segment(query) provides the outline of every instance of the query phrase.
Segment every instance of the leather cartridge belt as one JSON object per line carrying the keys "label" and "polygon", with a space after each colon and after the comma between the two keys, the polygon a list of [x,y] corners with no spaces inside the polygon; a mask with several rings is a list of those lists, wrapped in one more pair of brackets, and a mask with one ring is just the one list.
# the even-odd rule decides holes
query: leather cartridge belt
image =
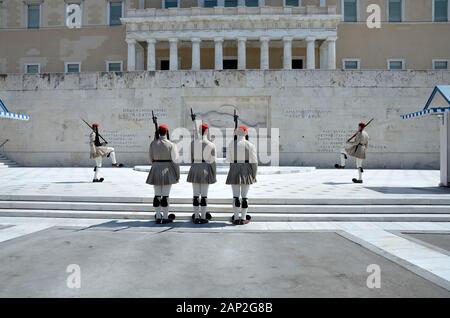
{"label": "leather cartridge belt", "polygon": [[172,160],[155,160],[152,162],[172,162]]}
{"label": "leather cartridge belt", "polygon": [[192,162],[193,164],[198,163],[206,163],[206,161],[204,160],[198,161],[200,160],[197,160]]}

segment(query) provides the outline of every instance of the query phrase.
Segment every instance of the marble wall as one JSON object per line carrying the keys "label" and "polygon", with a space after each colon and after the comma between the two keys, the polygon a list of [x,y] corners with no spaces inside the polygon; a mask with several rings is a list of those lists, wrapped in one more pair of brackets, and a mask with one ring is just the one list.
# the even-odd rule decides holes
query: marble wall
{"label": "marble wall", "polygon": [[400,118],[401,114],[422,109],[435,84],[450,84],[450,71],[307,71],[303,70],[281,71],[205,71],[98,73],[22,75],[14,74],[0,75],[0,97],[12,111],[31,115],[32,119],[26,123],[0,119],[0,140],[11,139],[4,149],[10,158],[25,166],[90,166],[88,141],[89,129],[80,119],[100,122],[103,136],[115,147],[119,159],[127,165],[148,164],[147,150],[153,131],[151,111],[155,111],[161,122],[166,122],[172,127],[191,127],[189,112],[191,107],[213,126],[222,129],[233,126],[232,111],[237,108],[244,123],[255,128],[279,128],[280,165],[303,165],[331,168],[338,158],[338,152],[360,121],[375,120],[367,130],[371,138],[367,164],[368,168],[439,168],[439,122],[437,118],[422,118],[406,121]]}

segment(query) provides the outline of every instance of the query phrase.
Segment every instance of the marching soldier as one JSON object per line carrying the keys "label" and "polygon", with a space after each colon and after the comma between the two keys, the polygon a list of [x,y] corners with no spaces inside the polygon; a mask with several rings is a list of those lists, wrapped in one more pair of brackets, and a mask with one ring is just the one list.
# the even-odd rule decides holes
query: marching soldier
{"label": "marching soldier", "polygon": [[366,153],[368,145],[369,136],[365,130],[366,124],[361,122],[358,126],[358,130],[356,134],[350,138],[347,142],[351,146],[341,150],[341,164],[335,164],[335,168],[339,169],[343,169],[345,168],[347,156],[351,156],[356,158],[356,166],[358,170],[358,179],[354,178],[351,180],[355,183],[363,183],[362,177],[363,169],[363,162],[366,158]]}
{"label": "marching soldier", "polygon": [[[191,160],[192,164],[187,178],[187,182],[192,183],[193,189],[193,207],[194,211],[193,220],[195,224],[203,224],[207,223],[211,216],[207,211],[207,200],[209,185],[216,182],[216,149],[214,143],[209,140],[208,137],[209,126],[205,123],[201,124],[198,131],[195,119],[195,114],[191,113],[191,117],[193,122],[194,139],[191,143]],[[201,215],[200,217],[199,209],[201,209]]]}
{"label": "marching soldier", "polygon": [[122,167],[124,164],[118,164],[116,160],[115,151],[113,147],[107,147],[107,142],[101,142],[99,132],[98,130],[100,125],[98,123],[94,123],[91,125],[92,131],[90,137],[90,159],[95,159],[94,177],[93,182],[104,182],[104,177],[98,178],[99,174],[99,171],[102,166],[102,162],[103,158],[107,157],[111,157],[112,163],[112,167]]}
{"label": "marching soldier", "polygon": [[256,183],[257,168],[258,164],[256,147],[248,141],[248,129],[244,124],[235,129],[235,138],[230,144],[227,150],[227,159],[230,163],[230,169],[225,183],[231,185],[233,194],[233,208],[234,214],[232,218],[233,224],[238,225],[248,224],[251,218],[248,214],[247,216],[248,206],[248,192],[251,184]]}
{"label": "marching soldier", "polygon": [[[153,204],[156,213],[155,217],[158,224],[162,224],[171,223],[175,218],[174,214],[169,214],[169,197],[172,184],[179,183],[180,171],[178,163],[178,151],[176,145],[169,140],[169,127],[165,124],[160,124],[155,134],[155,139],[151,142],[149,150],[149,155],[152,166],[147,179],[146,183],[154,186],[154,197]],[[160,214],[162,209],[163,215]]]}

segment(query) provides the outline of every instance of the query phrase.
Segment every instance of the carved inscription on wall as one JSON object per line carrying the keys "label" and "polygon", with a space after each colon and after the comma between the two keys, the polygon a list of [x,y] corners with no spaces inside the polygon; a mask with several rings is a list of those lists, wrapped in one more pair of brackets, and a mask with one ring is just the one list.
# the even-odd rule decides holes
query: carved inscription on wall
{"label": "carved inscription on wall", "polygon": [[331,114],[331,110],[321,109],[308,108],[306,109],[289,108],[283,110],[283,115],[288,118],[299,119],[318,119],[322,117],[327,116]]}
{"label": "carved inscription on wall", "polygon": [[152,119],[152,111],[154,111],[155,115],[159,118],[167,118],[168,114],[168,112],[166,108],[160,107],[156,107],[158,108],[124,108],[122,112],[118,116],[119,120],[133,121],[134,122],[151,121]]}

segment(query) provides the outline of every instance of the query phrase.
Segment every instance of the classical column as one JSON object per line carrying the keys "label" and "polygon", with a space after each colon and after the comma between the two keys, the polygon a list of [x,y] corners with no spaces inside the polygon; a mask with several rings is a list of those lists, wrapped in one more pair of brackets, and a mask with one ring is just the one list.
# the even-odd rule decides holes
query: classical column
{"label": "classical column", "polygon": [[308,37],[305,39],[307,43],[307,69],[315,69],[315,41],[316,41],[315,37]]}
{"label": "classical column", "polygon": [[240,37],[237,39],[238,43],[238,69],[241,70],[245,70],[246,68],[246,38],[244,37]]}
{"label": "classical column", "polygon": [[267,37],[261,37],[260,40],[260,68],[261,70],[265,70],[269,69],[269,40],[271,40]]}
{"label": "classical column", "polygon": [[126,41],[128,45],[128,49],[127,66],[127,70],[130,71],[135,71],[136,69],[136,40],[132,39],[127,39]]}
{"label": "classical column", "polygon": [[223,70],[223,43],[224,39],[220,37],[216,37],[218,38],[214,38],[215,48],[215,70]]}
{"label": "classical column", "polygon": [[292,69],[292,43],[293,37],[283,37],[283,67],[285,70],[289,70]]}
{"label": "classical column", "polygon": [[200,70],[200,62],[201,58],[200,47],[201,39],[199,38],[193,38],[191,39],[192,45],[192,70]]}
{"label": "classical column", "polygon": [[147,70],[150,71],[154,71],[156,68],[156,57],[155,48],[156,40],[154,39],[147,39]]}
{"label": "classical column", "polygon": [[336,68],[336,43],[337,37],[328,37],[326,41],[327,41],[328,45],[327,49],[328,51],[328,60],[327,58],[328,63],[327,63],[329,71],[330,70],[335,70]]}
{"label": "classical column", "polygon": [[178,70],[178,39],[176,38],[169,38],[170,50],[170,54],[169,69],[172,71]]}

